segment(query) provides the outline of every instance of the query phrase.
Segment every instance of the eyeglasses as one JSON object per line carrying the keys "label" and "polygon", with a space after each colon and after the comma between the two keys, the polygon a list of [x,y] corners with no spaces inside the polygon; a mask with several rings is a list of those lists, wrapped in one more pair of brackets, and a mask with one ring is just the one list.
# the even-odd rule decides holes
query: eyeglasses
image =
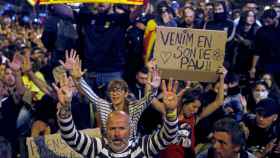
{"label": "eyeglasses", "polygon": [[263,79],[264,81],[268,81],[272,79],[268,77],[264,77]]}
{"label": "eyeglasses", "polygon": [[121,94],[124,90],[122,88],[118,88],[116,87],[111,89],[110,88],[109,93],[114,93]]}

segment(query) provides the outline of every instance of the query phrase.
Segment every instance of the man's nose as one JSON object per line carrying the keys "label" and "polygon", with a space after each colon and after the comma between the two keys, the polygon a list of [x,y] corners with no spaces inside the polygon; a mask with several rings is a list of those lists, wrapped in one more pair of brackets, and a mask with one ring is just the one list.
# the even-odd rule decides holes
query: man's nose
{"label": "man's nose", "polygon": [[114,133],[114,136],[118,138],[120,137],[120,130],[116,129]]}
{"label": "man's nose", "polygon": [[263,121],[265,119],[263,118],[265,117],[261,116],[260,115],[259,120]]}
{"label": "man's nose", "polygon": [[215,149],[219,149],[220,145],[217,141],[213,143],[213,148]]}

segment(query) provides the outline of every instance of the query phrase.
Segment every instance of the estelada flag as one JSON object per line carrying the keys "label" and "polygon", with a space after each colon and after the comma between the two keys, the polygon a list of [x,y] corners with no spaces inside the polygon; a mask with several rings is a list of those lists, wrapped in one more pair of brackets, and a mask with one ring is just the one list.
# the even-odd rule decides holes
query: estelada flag
{"label": "estelada flag", "polygon": [[153,57],[154,48],[156,37],[156,29],[157,25],[155,21],[155,20],[151,19],[153,20],[149,20],[146,27],[144,34],[144,49],[143,56],[145,63],[146,63],[152,59]]}
{"label": "estelada flag", "polygon": [[41,5],[50,4],[55,4],[72,3],[109,3],[126,4],[138,5],[142,5],[144,4],[144,0],[26,0],[32,5],[37,4]]}
{"label": "estelada flag", "polygon": [[40,1],[38,0],[27,0],[27,1],[30,5],[34,6]]}

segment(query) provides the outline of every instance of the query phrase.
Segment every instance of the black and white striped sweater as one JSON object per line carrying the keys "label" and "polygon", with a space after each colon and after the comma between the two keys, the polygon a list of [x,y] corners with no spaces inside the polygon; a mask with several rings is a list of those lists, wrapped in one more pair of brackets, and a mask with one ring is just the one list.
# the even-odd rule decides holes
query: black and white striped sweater
{"label": "black and white striped sweater", "polygon": [[108,142],[106,138],[96,138],[90,137],[76,130],[74,123],[71,116],[65,119],[60,118],[58,114],[58,120],[61,132],[61,136],[67,143],[71,147],[76,151],[86,157],[93,158],[149,158],[155,156],[159,151],[163,149],[172,142],[175,138],[177,134],[178,128],[178,119],[171,122],[166,119],[165,118],[164,125],[159,132],[155,132],[151,135],[148,135],[143,137],[131,138],[129,141],[127,149],[121,153],[115,153],[109,148]]}

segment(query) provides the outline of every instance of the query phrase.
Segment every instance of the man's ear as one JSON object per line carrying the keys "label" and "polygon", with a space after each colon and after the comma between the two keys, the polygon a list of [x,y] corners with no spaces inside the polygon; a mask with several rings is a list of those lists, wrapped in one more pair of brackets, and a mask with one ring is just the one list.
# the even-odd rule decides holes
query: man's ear
{"label": "man's ear", "polygon": [[129,133],[131,133],[131,126],[127,127],[129,128]]}
{"label": "man's ear", "polygon": [[239,145],[234,145],[233,150],[237,153],[239,153],[241,149],[241,146]]}
{"label": "man's ear", "polygon": [[278,118],[278,114],[275,114],[271,117],[273,117],[273,121],[276,121]]}
{"label": "man's ear", "polygon": [[125,97],[128,97],[128,93],[129,94],[127,90],[125,93]]}

